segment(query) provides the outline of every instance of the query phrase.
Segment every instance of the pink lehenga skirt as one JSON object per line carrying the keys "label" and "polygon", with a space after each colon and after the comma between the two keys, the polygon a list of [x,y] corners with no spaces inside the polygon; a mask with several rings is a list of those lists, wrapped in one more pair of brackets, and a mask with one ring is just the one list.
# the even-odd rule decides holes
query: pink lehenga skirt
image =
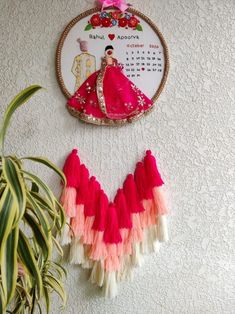
{"label": "pink lehenga skirt", "polygon": [[97,71],[88,77],[88,78],[68,101],[68,109],[73,115],[77,116],[86,121],[98,124],[120,123],[134,120],[151,110],[153,106],[153,102],[132,82],[124,75],[120,66],[116,63],[113,65],[107,65],[104,61],[102,64],[101,70]]}

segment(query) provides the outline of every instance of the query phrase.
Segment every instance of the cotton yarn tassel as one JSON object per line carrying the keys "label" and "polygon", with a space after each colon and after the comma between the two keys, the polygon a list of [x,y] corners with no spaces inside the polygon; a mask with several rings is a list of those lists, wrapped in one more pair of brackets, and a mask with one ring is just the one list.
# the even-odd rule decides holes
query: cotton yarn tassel
{"label": "cotton yarn tassel", "polygon": [[148,179],[149,188],[152,190],[153,194],[155,207],[156,211],[157,221],[157,232],[158,238],[160,242],[164,242],[168,241],[169,235],[168,237],[168,232],[166,219],[166,215],[168,212],[164,195],[163,188],[164,183],[158,170],[156,160],[154,156],[152,154],[150,150],[148,150],[144,159],[144,164],[147,176],[149,180]]}
{"label": "cotton yarn tassel", "polygon": [[94,231],[94,240],[91,249],[90,254],[90,258],[97,261],[103,259],[107,256],[106,246],[103,237],[104,239],[104,233],[107,213],[109,204],[108,199],[108,198],[102,189],[100,192],[98,198],[98,207],[96,211],[96,214],[92,228]]}
{"label": "cotton yarn tassel", "polygon": [[110,298],[111,299],[117,296],[118,292],[117,283],[116,272],[114,271],[110,272],[106,272],[104,278],[104,279],[103,294],[106,298]]}
{"label": "cotton yarn tassel", "polygon": [[89,280],[90,280],[92,284],[96,284],[100,287],[102,287],[104,284],[105,273],[104,268],[104,261],[102,260],[98,261],[95,261],[93,266]]}
{"label": "cotton yarn tassel", "polygon": [[144,208],[144,211],[140,213],[141,220],[141,224],[143,228],[146,228],[154,224],[156,224],[156,217],[154,221],[152,218],[152,207],[154,206],[153,201],[153,195],[152,190],[148,188],[148,186],[145,168],[143,162],[138,162],[135,170],[134,177],[140,199]]}
{"label": "cotton yarn tassel", "polygon": [[154,207],[154,203],[152,189],[149,189],[147,179],[145,168],[143,162],[138,162],[135,171],[134,176],[138,192],[144,208],[144,212],[141,213],[141,221],[143,230],[143,239],[140,246],[140,250],[142,254],[147,254],[151,253],[155,251],[155,247],[154,243],[156,242],[157,238],[156,226],[157,222],[157,216],[153,214],[155,213]]}
{"label": "cotton yarn tassel", "polygon": [[106,221],[106,217],[109,205],[108,198],[102,189],[100,190],[98,198],[96,213],[94,222],[92,228],[94,231],[94,239],[89,255],[90,259],[95,260],[90,279],[92,283],[96,283],[100,288],[104,282],[104,260],[107,256],[107,252],[106,245],[104,241],[104,233]]}
{"label": "cotton yarn tassel", "polygon": [[71,264],[80,265],[85,263],[85,259],[83,243],[81,242],[79,238],[74,237],[73,239],[72,237],[72,241],[70,245],[70,252],[69,259]]}
{"label": "cotton yarn tassel", "polygon": [[122,242],[118,244],[118,255],[121,256],[125,254],[129,254],[129,256],[132,252],[131,247],[131,245],[129,245],[130,230],[132,229],[132,224],[131,215],[129,210],[127,206],[127,202],[124,193],[123,189],[118,189],[117,193],[114,200],[115,205],[117,213],[118,221],[119,228],[122,239]]}
{"label": "cotton yarn tassel", "polygon": [[84,268],[90,269],[90,281],[102,288],[103,294],[110,299],[117,295],[117,283],[126,280],[132,280],[134,267],[141,266],[143,255],[159,250],[160,243],[168,240],[168,234],[166,216],[168,212],[163,189],[163,181],[157,167],[156,161],[151,151],[147,151],[142,162],[137,163],[134,175],[129,174],[124,182],[123,187],[118,190],[113,203],[109,203],[107,196],[101,188],[95,177],[89,178],[89,173],[84,164],[80,165],[80,161],[77,155],[77,151],[75,148],[67,158],[63,169],[67,179],[67,184],[61,196],[61,202],[65,209],[67,223],[63,231],[62,244],[70,244],[70,250],[69,259],[71,264],[80,265]]}
{"label": "cotton yarn tassel", "polygon": [[116,296],[117,292],[117,282],[116,273],[119,269],[120,265],[120,260],[119,260],[117,248],[118,244],[122,242],[122,239],[119,230],[117,214],[115,206],[113,203],[110,203],[108,209],[106,219],[106,224],[104,234],[104,242],[106,243],[107,251],[107,256],[104,261],[104,265],[105,273],[103,291],[105,296],[112,298]]}
{"label": "cotton yarn tassel", "polygon": [[64,229],[61,240],[61,244],[64,245],[69,244],[71,241],[70,232],[70,228],[68,224],[70,224],[70,218],[75,217],[76,215],[76,200],[77,188],[79,188],[80,182],[79,172],[80,168],[80,160],[77,154],[77,149],[73,149],[69,156],[67,158],[64,165],[63,170],[64,173],[67,181],[67,184],[63,191],[61,198],[61,203],[65,210],[67,226]]}
{"label": "cotton yarn tassel", "polygon": [[136,185],[134,180],[134,176],[131,174],[129,174],[126,179],[124,183],[123,188],[127,203],[128,209],[130,210],[132,222],[132,226],[131,233],[130,237],[132,242],[141,242],[143,238],[143,231],[141,225],[140,217],[140,213],[144,211],[144,209],[139,200]]}
{"label": "cotton yarn tassel", "polygon": [[117,214],[120,233],[122,238],[122,242],[118,244],[118,253],[120,260],[120,266],[117,275],[117,281],[127,280],[131,280],[133,276],[132,275],[132,264],[130,255],[132,254],[132,247],[130,239],[130,234],[132,227],[131,214],[127,206],[127,204],[123,189],[118,189],[117,193],[115,197],[114,201],[116,208]]}
{"label": "cotton yarn tassel", "polygon": [[70,218],[68,217],[66,217],[66,223],[63,229],[60,242],[61,242],[62,247],[63,246],[67,245],[71,243],[70,227]]}
{"label": "cotton yarn tassel", "polygon": [[87,265],[88,263],[85,255],[83,242],[82,241],[84,233],[85,218],[84,215],[84,205],[87,193],[88,193],[88,187],[89,173],[86,167],[82,163],[79,170],[79,178],[80,186],[77,190],[76,201],[76,213],[75,217],[71,218],[72,240],[71,244],[70,249],[69,259],[72,264],[80,264],[85,265],[86,268],[90,268]]}
{"label": "cotton yarn tassel", "polygon": [[84,244],[86,244],[91,245],[94,241],[94,231],[92,227],[94,222],[96,212],[96,208],[99,195],[100,188],[100,184],[99,184],[94,176],[90,178],[89,185],[88,189],[89,193],[86,200],[84,210],[85,218],[84,233],[83,240]]}

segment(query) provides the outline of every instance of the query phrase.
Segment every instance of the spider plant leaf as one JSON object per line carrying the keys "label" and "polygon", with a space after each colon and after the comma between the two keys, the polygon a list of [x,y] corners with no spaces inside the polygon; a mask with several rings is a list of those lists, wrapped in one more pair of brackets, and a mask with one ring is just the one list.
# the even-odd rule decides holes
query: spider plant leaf
{"label": "spider plant leaf", "polygon": [[[32,207],[32,211],[33,213],[37,218],[40,225],[41,225],[46,236],[47,237],[49,237],[50,227],[50,226],[48,222],[47,218],[44,213],[40,206],[34,198],[32,194],[33,193],[31,193],[27,191],[27,198],[29,203]],[[29,210],[31,210],[30,208]]]}
{"label": "spider plant leaf", "polygon": [[6,304],[6,298],[4,293],[3,290],[1,282],[0,283],[0,313],[4,313],[6,306],[7,302]]}
{"label": "spider plant leaf", "polygon": [[62,284],[56,277],[49,275],[47,275],[45,281],[45,283],[53,289],[60,297],[63,302],[63,306],[65,306],[67,298],[66,295],[65,291]]}
{"label": "spider plant leaf", "polygon": [[32,181],[31,191],[38,193],[39,191],[39,187],[33,182]]}
{"label": "spider plant leaf", "polygon": [[52,191],[51,190],[40,178],[33,174],[23,170],[21,171],[24,176],[25,179],[35,183],[36,184],[43,190],[51,204],[52,207],[55,208],[55,197]]}
{"label": "spider plant leaf", "polygon": [[48,234],[45,234],[43,230],[37,222],[32,216],[27,213],[24,214],[24,219],[33,232],[34,237],[36,241],[41,249],[44,257],[46,261],[50,256],[51,258],[52,244],[51,237],[49,236],[48,238]]}
{"label": "spider plant leaf", "polygon": [[22,217],[24,213],[26,202],[26,195],[24,182],[22,176],[20,172],[19,166],[15,163],[11,157],[7,157],[9,158],[2,158],[2,160],[3,174],[9,187],[12,194],[16,201],[18,214],[17,221],[19,221]]}
{"label": "spider plant leaf", "polygon": [[37,162],[45,165],[55,171],[60,177],[64,185],[66,184],[66,179],[64,174],[56,165],[46,158],[40,157],[33,157],[29,156],[31,157],[24,157],[20,159],[23,160],[29,160]]}
{"label": "spider plant leaf", "polygon": [[22,91],[16,96],[14,98],[9,105],[6,110],[3,118],[3,122],[2,126],[0,130],[0,149],[4,150],[3,149],[4,141],[6,132],[10,122],[10,120],[13,114],[17,108],[18,108],[32,97],[33,94],[42,88],[43,87],[41,87],[37,85],[33,85],[27,88]]}
{"label": "spider plant leaf", "polygon": [[12,229],[12,226],[15,218],[16,212],[16,208],[14,200],[10,190],[8,186],[4,191],[1,197],[0,202],[0,253],[1,251],[2,246],[8,237]]}
{"label": "spider plant leaf", "polygon": [[18,254],[23,266],[28,272],[33,280],[32,285],[33,283],[33,287],[37,287],[38,294],[39,298],[42,294],[42,287],[43,289],[42,283],[42,279],[39,268],[38,267],[37,261],[35,258],[34,253],[28,239],[27,238],[21,230],[20,230],[19,234],[18,249]]}
{"label": "spider plant leaf", "polygon": [[1,269],[1,279],[3,290],[3,292],[6,296],[8,304],[9,303],[13,297],[15,292],[17,278],[18,272],[17,253],[17,249],[19,232],[19,228],[17,227],[12,230],[7,239],[3,244],[1,248],[1,260],[0,258],[1,265],[0,263]]}
{"label": "spider plant leaf", "polygon": [[48,287],[44,286],[43,288],[44,302],[45,300],[46,313],[49,314],[50,312],[50,292]]}
{"label": "spider plant leaf", "polygon": [[53,238],[52,236],[53,243],[55,244],[55,248],[56,248],[58,253],[59,253],[60,256],[63,256],[63,250],[59,243],[54,236]]}

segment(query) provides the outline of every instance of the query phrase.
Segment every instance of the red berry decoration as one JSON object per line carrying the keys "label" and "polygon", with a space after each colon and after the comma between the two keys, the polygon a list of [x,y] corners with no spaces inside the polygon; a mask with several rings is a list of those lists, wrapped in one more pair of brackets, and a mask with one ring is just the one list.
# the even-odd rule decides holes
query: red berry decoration
{"label": "red berry decoration", "polygon": [[111,19],[109,18],[103,18],[101,22],[103,27],[110,27],[111,23]]}
{"label": "red berry decoration", "polygon": [[98,26],[102,25],[101,24],[101,19],[99,15],[100,14],[96,14],[92,16],[90,20],[90,24],[95,27]]}
{"label": "red berry decoration", "polygon": [[128,23],[128,22],[126,18],[122,18],[120,19],[119,20],[119,24],[117,24],[121,27],[126,27]]}
{"label": "red berry decoration", "polygon": [[136,17],[132,16],[128,21],[128,26],[134,28],[139,24],[139,21]]}

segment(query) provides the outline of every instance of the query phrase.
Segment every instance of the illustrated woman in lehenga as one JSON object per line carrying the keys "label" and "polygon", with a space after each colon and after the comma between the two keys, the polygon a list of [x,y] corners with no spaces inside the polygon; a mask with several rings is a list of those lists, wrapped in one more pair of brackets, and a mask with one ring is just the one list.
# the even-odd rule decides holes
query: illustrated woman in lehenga
{"label": "illustrated woman in lehenga", "polygon": [[105,49],[105,56],[102,60],[101,70],[94,72],[78,89],[75,93],[68,101],[68,110],[74,115],[78,116],[82,119],[91,122],[99,124],[120,123],[134,120],[148,111],[152,108],[153,102],[132,82],[124,75],[122,65],[113,56],[113,47],[108,45]]}

